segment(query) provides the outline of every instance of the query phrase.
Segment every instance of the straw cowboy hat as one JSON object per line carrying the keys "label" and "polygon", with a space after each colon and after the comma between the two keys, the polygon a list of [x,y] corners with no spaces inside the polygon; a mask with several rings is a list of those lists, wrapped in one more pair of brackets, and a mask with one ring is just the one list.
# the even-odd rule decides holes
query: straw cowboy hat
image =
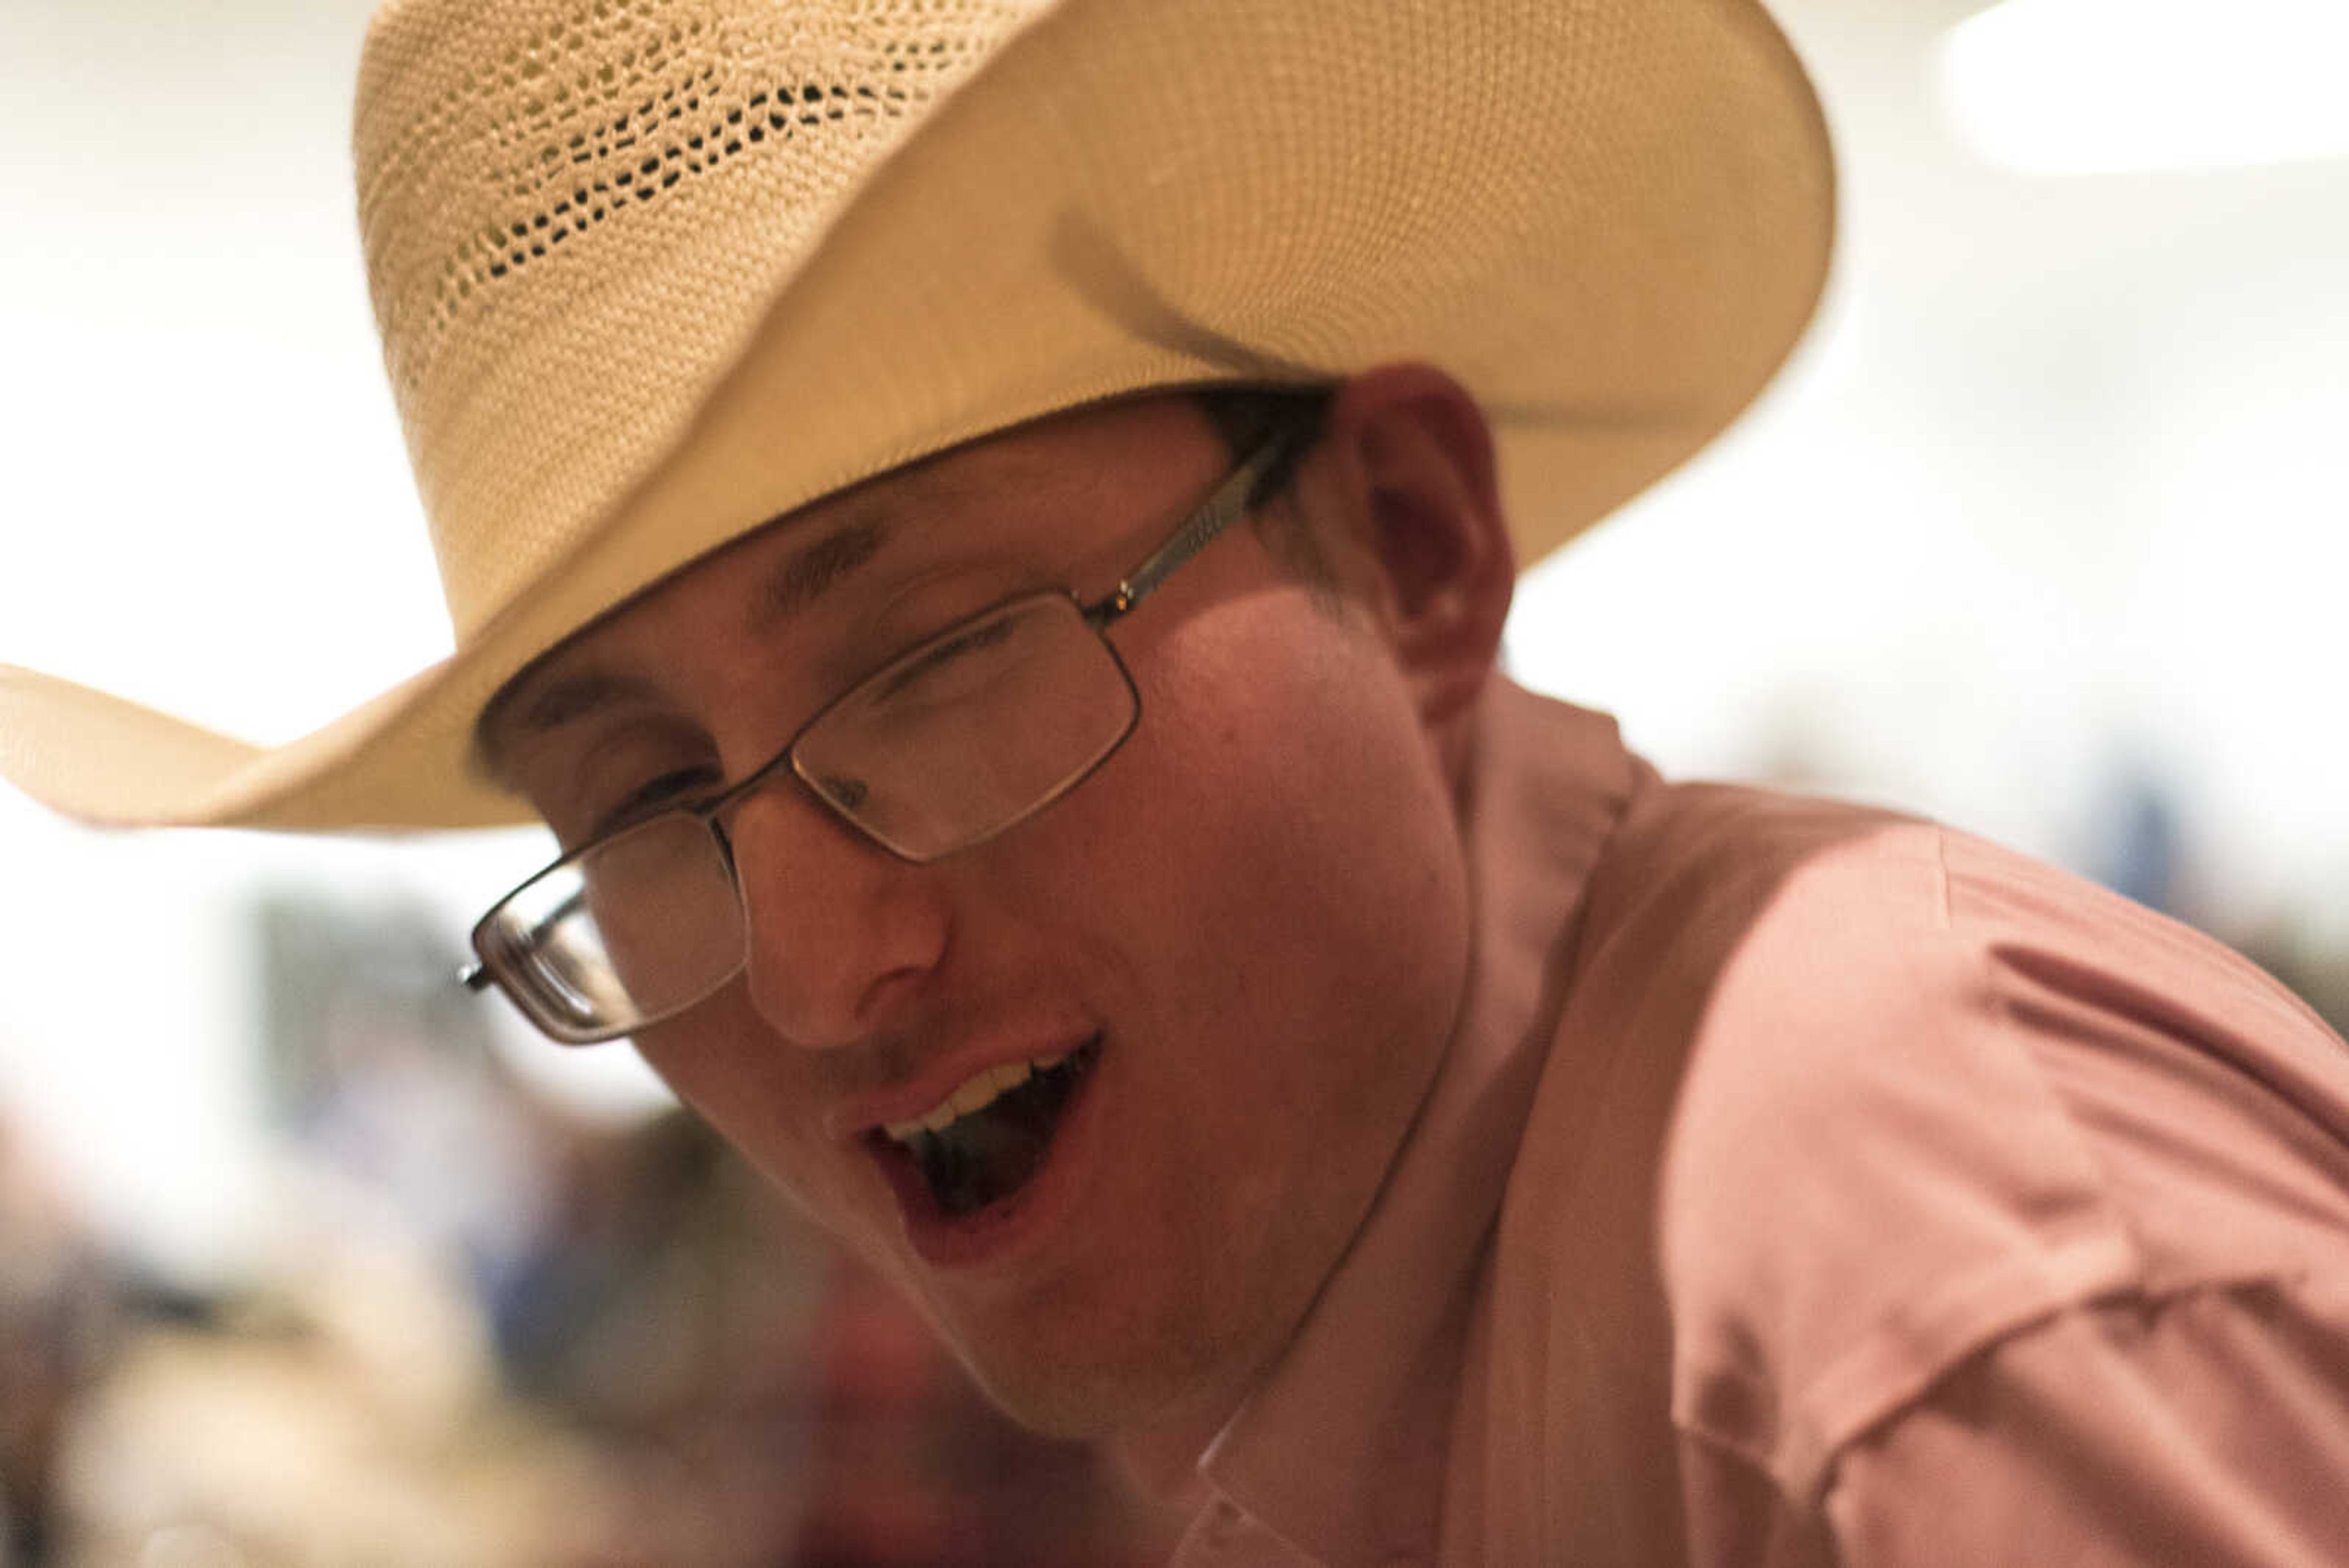
{"label": "straw cowboy hat", "polygon": [[361,66],[355,135],[359,215],[383,345],[457,632],[452,656],[294,744],[263,750],[53,678],[0,667],[0,772],[56,809],[93,822],[326,827],[470,826],[528,817],[468,768],[474,719],[502,683],[585,623],[720,544],[822,495],[958,443],[1074,405],[1158,387],[1328,381],[1393,358],[1428,359],[1460,378],[1493,416],[1520,559],[1553,549],[1704,444],[1755,395],[1796,340],[1821,289],[1832,233],[1832,162],[1815,97],[1782,36],[1753,0],[388,0],[373,23]]}

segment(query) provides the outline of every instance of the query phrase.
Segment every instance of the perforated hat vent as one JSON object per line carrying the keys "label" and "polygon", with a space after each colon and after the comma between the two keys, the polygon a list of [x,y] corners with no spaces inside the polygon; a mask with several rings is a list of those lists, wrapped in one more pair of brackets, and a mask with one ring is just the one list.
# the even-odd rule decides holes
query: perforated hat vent
{"label": "perforated hat vent", "polygon": [[[480,192],[494,192],[493,215],[421,274],[430,278],[429,306],[411,317],[419,273],[379,265],[378,309],[415,335],[392,368],[403,391],[413,391],[428,372],[439,337],[486,295],[578,237],[675,192],[680,185],[761,150],[804,163],[806,175],[778,171],[776,197],[799,202],[865,160],[873,144],[975,65],[1019,6],[995,1],[832,7],[832,28],[894,10],[924,13],[932,25],[918,37],[875,33],[867,49],[841,51],[836,36],[808,54],[805,69],[789,58],[792,33],[823,34],[804,21],[751,40],[740,22],[678,0],[591,0],[507,46],[493,68],[467,71],[409,120],[385,155],[375,188],[442,164],[448,142],[488,138],[500,155],[481,171]],[[379,235],[366,198],[362,222]]]}
{"label": "perforated hat vent", "polygon": [[[845,194],[1037,10],[1035,0],[399,0],[379,16],[362,70],[357,132],[361,227],[386,356],[460,636],[537,578],[574,539],[568,530],[671,441],[795,257],[807,253]],[[499,518],[494,535],[451,520]]]}
{"label": "perforated hat vent", "polygon": [[674,85],[593,132],[574,132],[567,144],[578,185],[554,202],[463,242],[447,265],[436,297],[443,318],[453,317],[473,289],[501,278],[632,202],[643,203],[772,136],[788,139],[799,128],[818,128],[851,115],[902,114],[911,95],[905,88],[810,82],[756,92],[734,107],[707,113],[713,71],[705,68],[683,93]]}

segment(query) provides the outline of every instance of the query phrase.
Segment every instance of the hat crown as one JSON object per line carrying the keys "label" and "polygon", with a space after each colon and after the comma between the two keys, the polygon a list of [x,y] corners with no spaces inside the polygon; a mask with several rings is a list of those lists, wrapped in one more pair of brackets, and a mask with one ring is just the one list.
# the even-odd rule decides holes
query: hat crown
{"label": "hat crown", "polygon": [[834,207],[900,140],[1041,5],[1030,0],[392,0],[376,15],[362,58],[354,135],[360,230],[386,362],[458,634],[465,638],[579,542],[605,501],[667,448],[795,256],[812,248]]}

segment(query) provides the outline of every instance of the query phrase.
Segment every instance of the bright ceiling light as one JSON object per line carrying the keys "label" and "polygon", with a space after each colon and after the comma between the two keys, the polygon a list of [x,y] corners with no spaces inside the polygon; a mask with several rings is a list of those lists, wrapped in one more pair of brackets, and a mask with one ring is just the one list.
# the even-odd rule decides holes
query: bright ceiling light
{"label": "bright ceiling light", "polygon": [[2036,175],[2240,166],[2349,155],[2349,5],[2341,0],[2004,0],[1952,28],[1942,41],[1940,65],[1945,103],[1968,142],[1992,162]]}

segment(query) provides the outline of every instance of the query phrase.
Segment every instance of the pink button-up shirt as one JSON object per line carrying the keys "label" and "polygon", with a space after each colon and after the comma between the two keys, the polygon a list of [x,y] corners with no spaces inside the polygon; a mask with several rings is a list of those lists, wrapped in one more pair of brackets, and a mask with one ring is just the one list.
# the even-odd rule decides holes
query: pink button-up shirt
{"label": "pink button-up shirt", "polygon": [[1903,1568],[2349,1564],[2349,1046],[2256,968],[2188,929],[2076,879],[1945,828],[1879,813],[1736,788],[1668,785],[1622,747],[1612,721],[1496,684],[1483,711],[1469,826],[1480,909],[1477,969],[1460,1030],[1375,1207],[1288,1349],[1198,1461],[1210,1498],[1176,1555],[1178,1566],[1412,1563]]}

